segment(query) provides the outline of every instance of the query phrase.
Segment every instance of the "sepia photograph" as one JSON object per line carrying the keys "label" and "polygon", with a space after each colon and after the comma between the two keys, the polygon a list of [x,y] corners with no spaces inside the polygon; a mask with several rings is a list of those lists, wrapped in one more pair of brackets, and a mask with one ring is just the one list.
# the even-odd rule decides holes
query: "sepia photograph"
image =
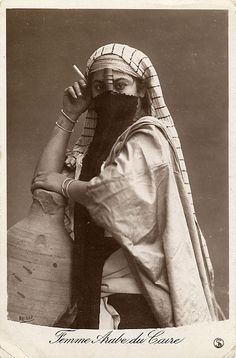
{"label": "sepia photograph", "polygon": [[[184,335],[172,330],[230,321],[229,250],[229,90],[229,14],[227,9],[176,9],[46,8],[6,8],[6,162],[7,166],[6,299],[6,320],[13,327],[51,330],[49,344],[72,343],[87,333],[88,343],[103,343],[139,343],[128,341],[138,337],[145,343],[184,345]],[[228,339],[218,335],[210,343],[215,352],[204,357],[224,357],[219,353]],[[115,334],[119,342],[109,341]],[[39,352],[35,357],[48,357]]]}

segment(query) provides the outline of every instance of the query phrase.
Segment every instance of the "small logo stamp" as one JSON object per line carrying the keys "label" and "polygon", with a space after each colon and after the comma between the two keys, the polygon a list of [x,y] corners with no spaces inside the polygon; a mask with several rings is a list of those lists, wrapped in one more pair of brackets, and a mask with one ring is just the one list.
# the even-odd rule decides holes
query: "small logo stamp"
{"label": "small logo stamp", "polygon": [[224,345],[224,340],[221,338],[215,338],[213,342],[214,346],[217,348],[222,348]]}

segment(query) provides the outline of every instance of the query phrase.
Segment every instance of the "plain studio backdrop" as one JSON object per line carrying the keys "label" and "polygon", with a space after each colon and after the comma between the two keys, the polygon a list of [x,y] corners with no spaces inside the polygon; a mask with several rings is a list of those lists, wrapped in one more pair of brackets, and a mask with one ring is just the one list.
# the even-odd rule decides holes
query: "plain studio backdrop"
{"label": "plain studio backdrop", "polygon": [[[197,10],[48,10],[12,9],[7,11],[7,109],[8,141],[7,145],[8,165],[8,228],[27,215],[31,202],[30,185],[35,165],[48,139],[61,107],[64,89],[78,79],[72,68],[74,63],[84,72],[87,59],[93,51],[102,45],[115,42],[124,43],[141,50],[149,56],[159,76],[166,103],[174,119],[181,141],[192,188],[197,217],[207,242],[215,272],[216,295],[224,313],[228,316],[228,82],[228,71],[227,11]],[[70,144],[80,132],[80,125]]]}

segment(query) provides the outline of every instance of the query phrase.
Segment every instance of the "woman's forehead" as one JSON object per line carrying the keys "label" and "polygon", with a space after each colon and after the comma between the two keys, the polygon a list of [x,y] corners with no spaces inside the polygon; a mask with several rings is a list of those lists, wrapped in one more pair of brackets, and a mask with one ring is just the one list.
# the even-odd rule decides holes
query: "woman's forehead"
{"label": "woman's forehead", "polygon": [[[126,73],[121,71],[113,70],[112,69],[113,80],[118,80],[116,79],[122,78],[126,79],[131,80],[133,81],[133,77]],[[103,70],[99,70],[95,72],[94,72],[91,74],[93,82],[94,81],[104,81],[105,79],[105,69],[101,69]]]}

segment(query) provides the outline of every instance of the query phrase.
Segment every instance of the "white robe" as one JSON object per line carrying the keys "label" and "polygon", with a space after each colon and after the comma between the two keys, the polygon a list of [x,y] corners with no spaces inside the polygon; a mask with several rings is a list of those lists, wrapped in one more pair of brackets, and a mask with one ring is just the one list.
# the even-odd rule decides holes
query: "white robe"
{"label": "white robe", "polygon": [[188,199],[177,157],[163,127],[153,117],[144,117],[128,128],[116,142],[101,174],[90,181],[88,185],[86,206],[95,222],[111,233],[121,246],[130,268],[140,290],[145,297],[161,327],[178,326],[217,319],[217,305],[214,295],[212,273],[209,269],[209,260],[204,249],[205,243]]}

